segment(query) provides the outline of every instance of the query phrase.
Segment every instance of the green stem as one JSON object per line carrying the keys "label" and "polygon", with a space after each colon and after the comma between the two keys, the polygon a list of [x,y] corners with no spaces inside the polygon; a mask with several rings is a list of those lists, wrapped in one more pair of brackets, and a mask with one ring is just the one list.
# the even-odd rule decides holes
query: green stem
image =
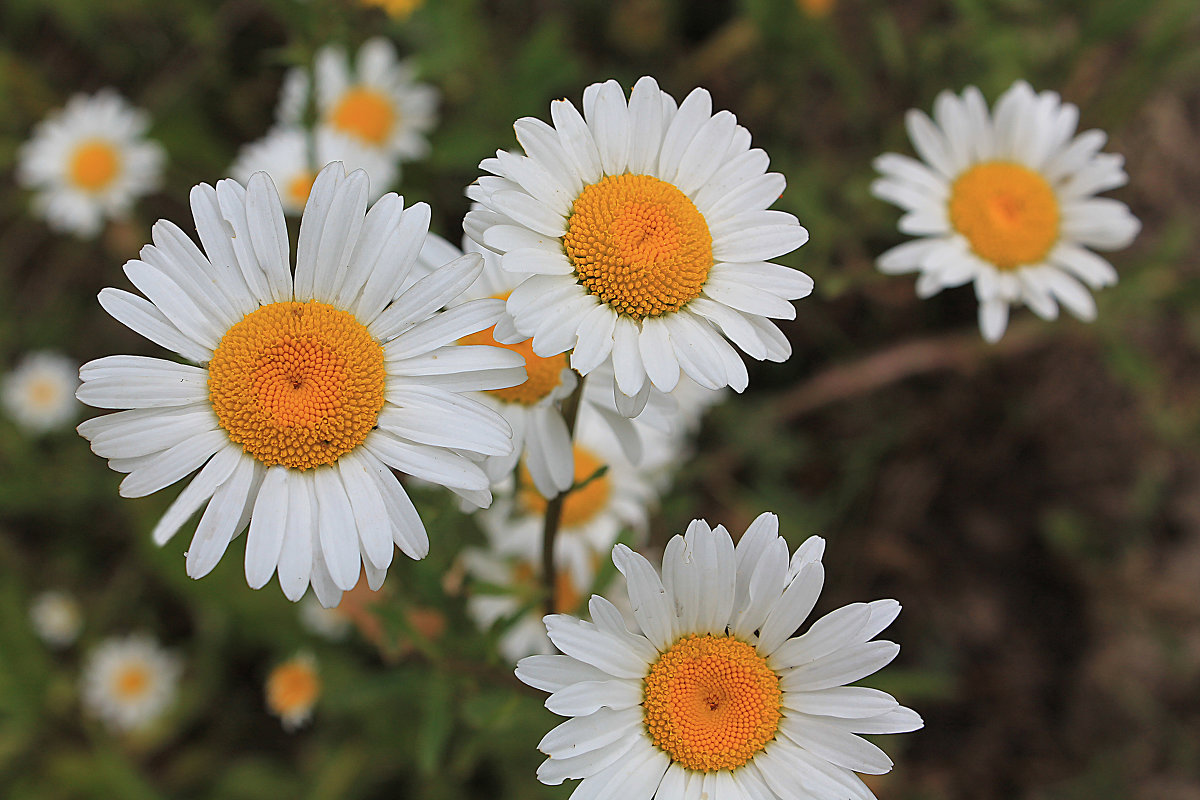
{"label": "green stem", "polygon": [[[576,487],[572,485],[549,501],[546,510],[542,541],[542,572],[545,595],[544,606],[547,614],[556,613],[555,603],[556,569],[554,558],[554,544],[560,526],[565,498]],[[585,377],[580,376],[572,394],[567,397],[562,407],[562,414],[568,430],[569,440],[573,442],[575,428],[582,396]],[[574,456],[572,451],[572,466]]]}

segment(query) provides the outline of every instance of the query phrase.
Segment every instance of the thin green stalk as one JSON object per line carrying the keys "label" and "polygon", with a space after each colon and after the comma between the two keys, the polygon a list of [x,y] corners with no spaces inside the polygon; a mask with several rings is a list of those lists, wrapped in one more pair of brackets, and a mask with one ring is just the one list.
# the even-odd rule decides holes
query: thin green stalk
{"label": "thin green stalk", "polygon": [[[576,488],[572,485],[549,501],[546,510],[542,541],[542,572],[545,595],[544,606],[547,614],[556,613],[555,604],[556,568],[554,558],[554,544],[561,522],[563,507],[567,495]],[[585,377],[579,377],[576,388],[563,404],[562,411],[569,437],[572,443],[582,395]]]}

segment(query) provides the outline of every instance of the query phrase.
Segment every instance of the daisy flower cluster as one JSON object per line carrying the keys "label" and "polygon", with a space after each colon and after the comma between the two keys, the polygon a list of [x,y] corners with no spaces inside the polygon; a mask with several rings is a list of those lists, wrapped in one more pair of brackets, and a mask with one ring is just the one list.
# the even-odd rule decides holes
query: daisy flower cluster
{"label": "daisy flower cluster", "polygon": [[361,45],[352,64],[345,50],[332,44],[321,48],[316,55],[311,70],[295,67],[286,74],[278,106],[276,125],[264,138],[243,146],[229,173],[244,185],[255,172],[264,171],[275,181],[286,214],[302,213],[316,174],[328,163],[340,160],[348,171],[363,170],[369,178],[371,200],[376,200],[398,181],[401,163],[423,157],[430,149],[425,137],[436,121],[437,92],[433,87],[416,81],[413,65],[400,61],[393,45],[386,39],[375,37]]}
{"label": "daisy flower cluster", "polygon": [[[373,37],[353,54],[331,44],[285,77],[273,130],[241,150],[227,179],[191,188],[189,230],[163,218],[123,272],[135,291],[105,287],[98,298],[107,314],[171,355],[111,355],[75,367],[56,355],[34,355],[3,381],[4,409],[29,431],[50,430],[74,417],[74,400],[113,412],[84,421],[77,430],[122,478],[119,494],[138,498],[183,483],[150,535],[160,545],[187,527],[186,573],[196,579],[211,572],[244,532],[244,579],[255,590],[277,578],[282,595],[297,602],[312,588],[305,623],[333,641],[347,634],[346,618],[327,613],[361,582],[378,591],[396,552],[419,561],[436,545],[409,494],[414,482],[444,487],[474,514],[486,546],[464,549],[459,564],[472,581],[466,609],[482,630],[497,628],[498,651],[565,721],[544,736],[538,778],[549,785],[578,778],[577,800],[872,798],[858,774],[883,774],[893,763],[866,735],[916,731],[922,719],[885,692],[851,685],[889,664],[900,648],[877,638],[901,611],[894,599],[851,604],[804,625],[824,588],[823,539],[811,537],[792,553],[773,514],[762,514],[737,538],[698,519],[666,544],[659,570],[644,557],[653,507],[668,489],[707,407],[751,383],[746,361],[787,361],[793,345],[779,326],[815,288],[809,275],[782,262],[809,240],[797,217],[773,207],[787,185],[745,128],[701,87],[676,100],[647,75],[626,90],[612,79],[550,104],[549,121],[526,116],[513,124],[520,150],[497,150],[468,189],[461,247],[430,232],[431,209],[390,192],[402,163],[427,155],[439,97],[385,39]],[[1117,282],[1114,266],[1092,251],[1124,248],[1140,228],[1125,204],[1098,195],[1126,182],[1121,156],[1103,153],[1103,132],[1076,133],[1079,109],[1019,81],[989,109],[979,89],[938,95],[932,115],[909,111],[907,128],[920,160],[890,152],[879,157],[872,193],[904,210],[898,229],[916,238],[878,256],[883,273],[916,272],[920,297],[973,282],[984,339],[1001,339],[1015,304],[1051,320],[1062,306],[1085,321],[1097,313],[1090,291]],[[164,155],[143,137],[149,120],[105,91],[45,120],[22,151],[18,174],[51,226],[89,236],[155,185]],[[86,668],[82,696],[93,714],[119,730],[143,729],[170,705],[179,663],[144,636],[99,646]],[[265,686],[266,707],[290,731],[308,722],[323,690],[315,656],[303,652],[273,668]],[[78,634],[62,598],[46,597],[30,612],[39,636],[63,648]],[[609,556],[627,588],[597,586]],[[375,3],[402,17],[419,3]]]}

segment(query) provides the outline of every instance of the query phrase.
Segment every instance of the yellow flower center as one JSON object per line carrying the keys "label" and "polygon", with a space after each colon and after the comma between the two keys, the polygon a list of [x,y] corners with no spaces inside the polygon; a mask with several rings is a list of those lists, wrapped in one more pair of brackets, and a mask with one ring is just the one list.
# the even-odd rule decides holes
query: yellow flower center
{"label": "yellow flower center", "polygon": [[61,393],[60,384],[48,378],[38,378],[30,383],[27,390],[30,404],[38,408],[51,408],[58,403]]}
{"label": "yellow flower center", "polygon": [[1058,240],[1060,215],[1057,197],[1049,184],[1041,175],[1019,164],[998,161],[981,163],[965,171],[953,184],[949,202],[949,216],[953,227],[967,239],[976,255],[1003,271],[1042,260]]}
{"label": "yellow flower center", "polygon": [[151,681],[149,671],[145,665],[140,663],[125,666],[117,673],[113,682],[113,690],[118,699],[125,701],[134,701],[141,697],[148,689]]}
{"label": "yellow flower center", "polygon": [[76,147],[71,157],[69,167],[69,178],[78,188],[91,192],[98,192],[107,187],[117,176],[120,166],[120,155],[112,144],[104,140],[94,139],[83,142]]}
{"label": "yellow flower center", "polygon": [[781,692],[777,675],[751,645],[728,636],[688,635],[675,642],[652,666],[644,681],[644,722],[653,742],[684,768],[706,772],[737,768],[745,764],[775,736],[780,720]]}
{"label": "yellow flower center", "polygon": [[305,170],[292,178],[285,187],[286,200],[292,204],[301,208],[305,207],[317,174],[309,170]]}
{"label": "yellow flower center", "polygon": [[297,658],[277,666],[270,674],[267,684],[267,703],[270,710],[280,716],[286,716],[306,713],[316,701],[320,692],[321,683],[314,667],[307,659]]}
{"label": "yellow flower center", "polygon": [[704,218],[691,200],[673,185],[648,175],[626,174],[606,177],[584,188],[574,201],[563,241],[566,254],[573,265],[580,284],[618,312],[638,319],[673,312],[699,295],[713,263],[711,234]]}
{"label": "yellow flower center", "polygon": [[[545,358],[538,356],[533,352],[531,339],[515,344],[501,344],[494,339],[494,327],[469,335],[458,341],[461,345],[486,345],[504,348],[519,353],[525,360],[527,379],[524,383],[511,387],[486,391],[492,396],[502,402],[519,404],[529,406],[535,405],[561,384],[562,370],[569,366],[569,355],[565,353]],[[506,299],[506,294],[495,296],[501,299]]]}
{"label": "yellow flower center", "polygon": [[256,309],[226,331],[209,364],[209,397],[221,425],[242,449],[266,465],[281,464],[301,470],[331,463],[360,444],[374,426],[384,401],[385,373],[382,347],[372,338],[366,328],[349,313],[315,301],[275,303]]}
{"label": "yellow flower center", "polygon": [[378,90],[359,85],[349,89],[345,92],[329,114],[329,121],[335,128],[358,137],[373,145],[380,146],[386,142],[395,123],[397,114],[390,99]]}
{"label": "yellow flower center", "polygon": [[[588,522],[608,506],[611,492],[611,481],[607,473],[594,478],[598,470],[604,465],[604,461],[577,443],[574,447],[574,483],[581,484],[587,480],[587,484],[571,491],[564,500],[561,523],[564,528],[572,528]],[[548,503],[534,487],[528,469],[522,463],[521,472],[523,487],[518,498],[519,503],[528,513],[540,515],[544,514]]]}

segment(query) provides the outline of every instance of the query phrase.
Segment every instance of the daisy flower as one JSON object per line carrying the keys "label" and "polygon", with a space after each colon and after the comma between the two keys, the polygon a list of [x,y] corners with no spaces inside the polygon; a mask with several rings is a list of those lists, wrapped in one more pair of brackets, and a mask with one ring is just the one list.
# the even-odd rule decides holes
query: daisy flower
{"label": "daisy flower", "polygon": [[[467,611],[482,631],[486,631],[504,620],[509,620],[498,640],[498,651],[505,660],[514,664],[526,655],[555,653],[541,618],[543,586],[540,577],[540,555],[518,555],[502,552],[493,541],[493,548],[469,548],[462,553],[462,564],[477,586],[467,601]],[[569,570],[560,570],[556,573],[554,607],[559,613],[575,613],[586,596],[582,593],[592,586],[596,570],[594,565],[586,583],[577,583],[579,575]]]}
{"label": "daisy flower", "polygon": [[26,355],[0,383],[0,399],[8,415],[21,427],[33,433],[43,433],[62,427],[77,418],[79,407],[74,395],[79,383],[77,362],[55,352],[41,351]]}
{"label": "daisy flower", "polygon": [[351,620],[342,613],[340,608],[326,608],[312,595],[305,597],[299,604],[299,615],[302,626],[310,633],[327,640],[335,642],[344,640],[348,635],[352,625]]}
{"label": "daisy flower", "polygon": [[791,301],[811,293],[812,280],[802,272],[767,261],[800,247],[809,236],[792,215],[767,209],[784,191],[783,175],[768,172],[765,152],[750,148],[750,135],[727,110],[712,114],[710,93],[696,88],[679,106],[648,76],[638,81],[628,99],[616,81],[590,85],[583,94],[583,115],[566,99],[551,103],[552,126],[534,118],[519,119],[513,127],[526,155],[502,151],[479,165],[488,173],[468,189],[468,195],[486,208],[467,214],[464,227],[471,238],[501,254],[504,269],[532,275],[509,296],[507,308],[519,333],[533,337],[533,352],[544,358],[571,350],[570,366],[585,376],[611,356],[623,409],[636,412],[651,386],[669,393],[682,372],[710,390],[729,385],[741,392],[748,383],[746,368],[731,341],[753,358],[783,361],[790,355],[790,344],[769,318],[795,318]]}
{"label": "daisy flower", "polygon": [[144,137],[150,122],[145,112],[133,108],[111,88],[92,95],[74,95],[64,108],[51,114],[36,126],[30,139],[19,150],[17,156],[17,179],[22,185],[35,190],[33,206],[53,229],[89,238],[99,233],[104,218],[117,219],[126,217],[134,200],[158,188],[165,157],[163,148]]}
{"label": "daisy flower", "polygon": [[335,161],[341,161],[349,172],[360,168],[367,173],[371,190],[369,201],[375,201],[396,181],[398,170],[395,160],[381,151],[366,147],[353,138],[328,129],[320,129],[314,136],[301,127],[275,128],[263,138],[242,147],[230,170],[230,176],[244,185],[255,172],[265,171],[277,186],[285,214],[298,215],[303,211],[316,176],[323,167]]}
{"label": "daisy flower", "polygon": [[468,457],[501,454],[511,450],[510,428],[498,414],[459,393],[511,386],[525,379],[519,356],[498,348],[459,346],[455,341],[496,323],[503,302],[484,299],[437,312],[474,280],[483,266],[479,256],[464,256],[398,292],[422,245],[431,212],[423,202],[404,209],[402,198],[389,193],[367,211],[368,179],[361,171],[346,176],[339,162],[319,173],[301,221],[294,274],[282,208],[273,183],[263,172],[253,175],[245,189],[232,179],[193,188],[190,201],[204,253],[175,224],[161,219],[153,228],[153,243],[125,265],[126,275],[149,299],[113,287],[100,291],[100,303],[116,320],[200,366],[138,356],[110,356],[83,365],[78,398],[91,406],[130,410],[86,421],[78,429],[115,470],[129,473],[119,488],[124,497],[144,497],[199,471],[154,527],[153,539],[164,544],[201,506],[206,506],[187,552],[187,573],[203,577],[217,564],[233,537],[249,525],[245,561],[247,583],[259,589],[277,572],[284,595],[297,601],[311,583],[323,605],[333,605],[359,578],[361,563],[373,588],[381,584],[396,546],[413,559],[426,556],[429,541],[420,518],[392,469],[445,486],[477,506],[491,503],[487,475]]}
{"label": "daisy flower", "polygon": [[922,237],[889,250],[878,259],[879,270],[891,274],[920,271],[915,290],[921,298],[973,281],[979,304],[979,325],[985,340],[999,341],[1007,326],[1010,306],[1023,303],[1044,320],[1056,318],[1060,304],[1081,320],[1093,320],[1097,310],[1089,290],[1115,284],[1118,276],[1109,262],[1087,249],[1116,250],[1129,246],[1141,227],[1124,203],[1095,195],[1127,183],[1121,155],[1099,153],[1107,138],[1103,131],[1091,130],[1075,136],[1079,109],[1048,90],[1037,95],[1028,84],[1020,80],[1001,96],[991,114],[978,88],[968,87],[960,97],[944,90],[935,100],[933,121],[921,111],[910,110],[905,120],[912,143],[924,162],[888,152],[874,162],[883,177],[872,183],[871,193],[906,210],[898,225],[901,232]]}
{"label": "daisy flower", "polygon": [[44,643],[54,648],[64,648],[72,644],[76,640],[83,625],[83,617],[79,602],[69,593],[59,590],[46,590],[35,597],[30,607],[30,620],[35,633]]}
{"label": "daisy flower", "polygon": [[[355,139],[363,146],[383,151],[396,158],[407,161],[423,157],[430,150],[425,136],[435,125],[438,93],[433,87],[415,81],[415,70],[409,62],[399,61],[394,46],[381,36],[366,41],[358,51],[352,68],[344,48],[332,45],[321,48],[316,55],[313,69],[318,130],[325,128]],[[277,117],[283,125],[299,125],[308,104],[309,79],[305,71],[294,70],[286,77]]]}
{"label": "daisy flower", "polygon": [[90,653],[82,673],[82,699],[86,709],[114,729],[127,732],[144,728],[157,720],[176,695],[181,666],[177,658],[163,649],[151,637],[144,635],[131,635],[123,638],[111,638],[104,641]]}
{"label": "daisy flower", "polygon": [[583,778],[572,797],[672,798],[867,799],[874,796],[855,773],[882,774],[893,766],[882,750],[856,735],[912,731],[922,726],[920,717],[883,691],[845,686],[877,671],[896,657],[898,645],[872,639],[896,617],[901,607],[893,599],[853,604],[824,615],[801,636],[791,636],[812,610],[823,584],[823,539],[811,537],[790,557],[773,514],[763,514],[751,524],[736,546],[726,530],[697,520],[667,544],[661,576],[646,559],[622,545],[615,546],[612,559],[627,581],[636,626],[631,633],[614,605],[597,595],[589,603],[593,624],[560,614],[545,617],[549,637],[563,654],[532,656],[520,661],[515,674],[525,683],[551,694],[545,706],[570,719],[546,734],[538,747],[550,757],[537,771],[541,782],[556,785],[568,778]]}
{"label": "daisy flower", "polygon": [[320,696],[322,687],[315,660],[311,654],[301,653],[278,665],[271,671],[265,686],[266,705],[272,714],[279,717],[284,729],[289,732],[306,724],[311,717],[313,708]]}
{"label": "daisy flower", "polygon": [[[509,481],[519,460],[524,462],[534,487],[548,499],[571,487],[574,477],[571,437],[562,413],[562,403],[577,387],[577,378],[565,353],[543,358],[533,351],[530,340],[516,331],[511,318],[505,313],[494,328],[465,338],[462,343],[499,346],[520,354],[525,362],[528,379],[518,386],[484,392],[474,397],[502,415],[513,429],[514,448],[512,454],[488,457],[482,464],[494,486]],[[666,394],[654,392],[636,423],[618,411],[614,398],[612,364],[606,361],[588,377],[580,400],[587,413],[610,427],[632,462],[642,460],[642,432],[649,429],[670,430],[675,406]],[[501,269],[499,256],[467,238],[463,242],[463,251],[482,255],[485,267],[476,282],[462,294],[463,301],[488,297],[505,299],[525,277]],[[428,270],[464,253],[442,238],[430,233],[418,262]]]}
{"label": "daisy flower", "polygon": [[[661,433],[652,440],[659,444],[636,466],[627,458],[610,428],[586,407],[581,409],[571,449],[573,490],[564,498],[560,527],[555,542],[555,562],[560,570],[568,572],[579,591],[589,586],[599,563],[624,530],[630,529],[639,540],[646,534],[649,508],[656,503],[662,483],[657,479],[663,465],[673,462],[676,452]],[[533,485],[526,462],[521,463],[514,493],[498,496],[494,506],[476,515],[496,552],[540,564],[544,521],[548,501]]]}

